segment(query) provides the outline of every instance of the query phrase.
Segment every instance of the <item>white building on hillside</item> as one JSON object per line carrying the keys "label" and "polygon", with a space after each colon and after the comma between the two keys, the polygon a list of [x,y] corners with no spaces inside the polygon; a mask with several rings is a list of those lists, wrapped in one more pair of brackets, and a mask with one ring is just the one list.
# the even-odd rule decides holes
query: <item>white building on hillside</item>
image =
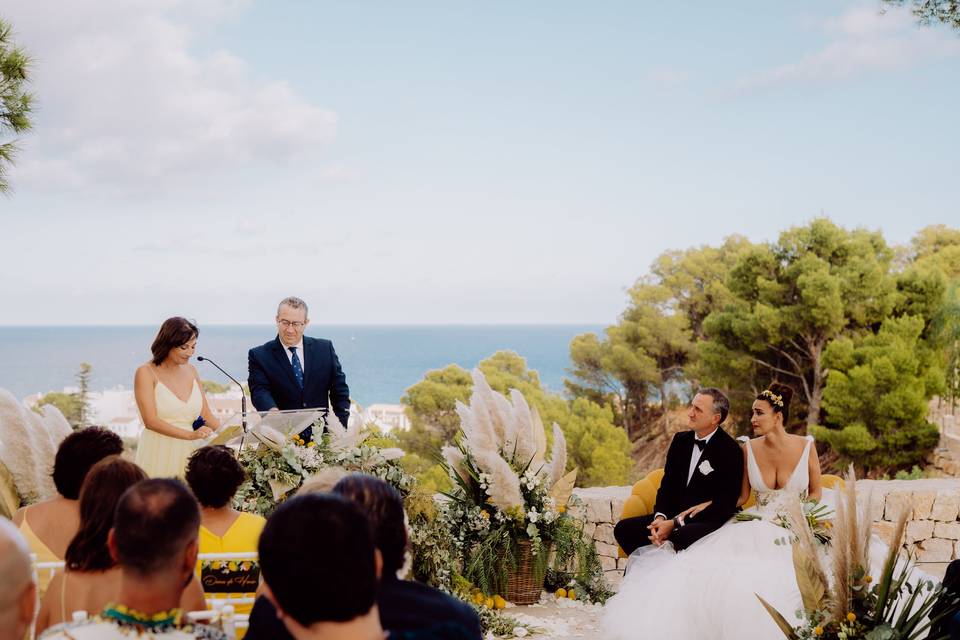
{"label": "white building on hillside", "polygon": [[365,420],[370,423],[374,423],[385,432],[387,432],[397,429],[407,431],[410,427],[410,422],[404,410],[403,405],[397,404],[372,404],[365,410]]}

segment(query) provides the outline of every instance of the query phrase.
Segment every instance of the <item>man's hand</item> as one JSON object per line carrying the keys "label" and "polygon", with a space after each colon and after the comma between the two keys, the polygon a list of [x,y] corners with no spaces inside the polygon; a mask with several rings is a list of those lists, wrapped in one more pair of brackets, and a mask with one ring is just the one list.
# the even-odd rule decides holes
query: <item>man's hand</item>
{"label": "man's hand", "polygon": [[665,542],[673,531],[675,525],[673,520],[662,519],[658,518],[647,527],[651,532],[649,539],[653,545],[660,546]]}

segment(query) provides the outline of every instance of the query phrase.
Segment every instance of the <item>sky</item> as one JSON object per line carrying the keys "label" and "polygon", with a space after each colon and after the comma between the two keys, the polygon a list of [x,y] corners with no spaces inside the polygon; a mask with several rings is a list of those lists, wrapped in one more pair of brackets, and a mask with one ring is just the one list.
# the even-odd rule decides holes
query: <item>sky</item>
{"label": "sky", "polygon": [[37,105],[34,130],[22,137],[10,195],[0,197],[0,324],[157,324],[170,315],[186,315],[203,324],[268,324],[280,298],[294,294],[309,301],[314,324],[613,323],[626,304],[626,291],[663,251],[717,243],[733,233],[768,242],[785,229],[824,214],[846,227],[881,229],[890,243],[905,243],[924,225],[960,222],[956,111],[960,98],[960,31],[920,26],[902,9],[881,14],[877,2],[813,1],[685,4],[624,1],[354,2],[218,0],[4,0],[0,15],[14,26],[14,39],[33,56],[32,83]]}

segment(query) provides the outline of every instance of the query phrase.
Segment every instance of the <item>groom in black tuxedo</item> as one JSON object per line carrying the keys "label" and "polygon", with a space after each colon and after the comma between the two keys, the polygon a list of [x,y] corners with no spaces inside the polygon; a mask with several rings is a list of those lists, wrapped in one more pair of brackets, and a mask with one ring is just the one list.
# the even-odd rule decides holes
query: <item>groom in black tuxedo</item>
{"label": "groom in black tuxedo", "polygon": [[[307,304],[299,298],[288,297],[278,305],[277,320],[278,336],[273,340],[250,350],[248,356],[248,383],[252,402],[257,411],[330,408],[343,425],[347,424],[350,406],[349,391],[345,377],[331,341],[303,336],[309,321]],[[312,436],[312,427],[308,427],[300,435],[308,442]]]}
{"label": "groom in black tuxedo", "polygon": [[[616,525],[614,533],[617,542],[628,555],[641,546],[652,543],[658,546],[669,540],[677,551],[684,549],[706,535],[720,528],[735,512],[742,485],[743,469],[743,455],[740,445],[720,427],[728,414],[729,400],[719,389],[707,388],[699,390],[693,400],[688,414],[690,430],[675,435],[668,450],[664,475],[657,493],[654,514],[624,519]],[[685,518],[680,515],[689,508],[705,502],[712,503],[695,516]]]}

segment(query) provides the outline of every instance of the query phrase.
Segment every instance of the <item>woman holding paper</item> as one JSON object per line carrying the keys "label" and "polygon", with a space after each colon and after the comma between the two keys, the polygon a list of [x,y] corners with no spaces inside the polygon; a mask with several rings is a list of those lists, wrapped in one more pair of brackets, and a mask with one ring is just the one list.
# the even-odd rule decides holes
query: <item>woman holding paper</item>
{"label": "woman holding paper", "polygon": [[135,397],[144,427],[137,450],[136,461],[151,477],[183,477],[188,456],[220,426],[210,409],[196,370],[189,362],[195,351],[199,331],[194,323],[180,317],[172,317],[163,323],[151,347],[152,359],[137,369],[134,382]]}

